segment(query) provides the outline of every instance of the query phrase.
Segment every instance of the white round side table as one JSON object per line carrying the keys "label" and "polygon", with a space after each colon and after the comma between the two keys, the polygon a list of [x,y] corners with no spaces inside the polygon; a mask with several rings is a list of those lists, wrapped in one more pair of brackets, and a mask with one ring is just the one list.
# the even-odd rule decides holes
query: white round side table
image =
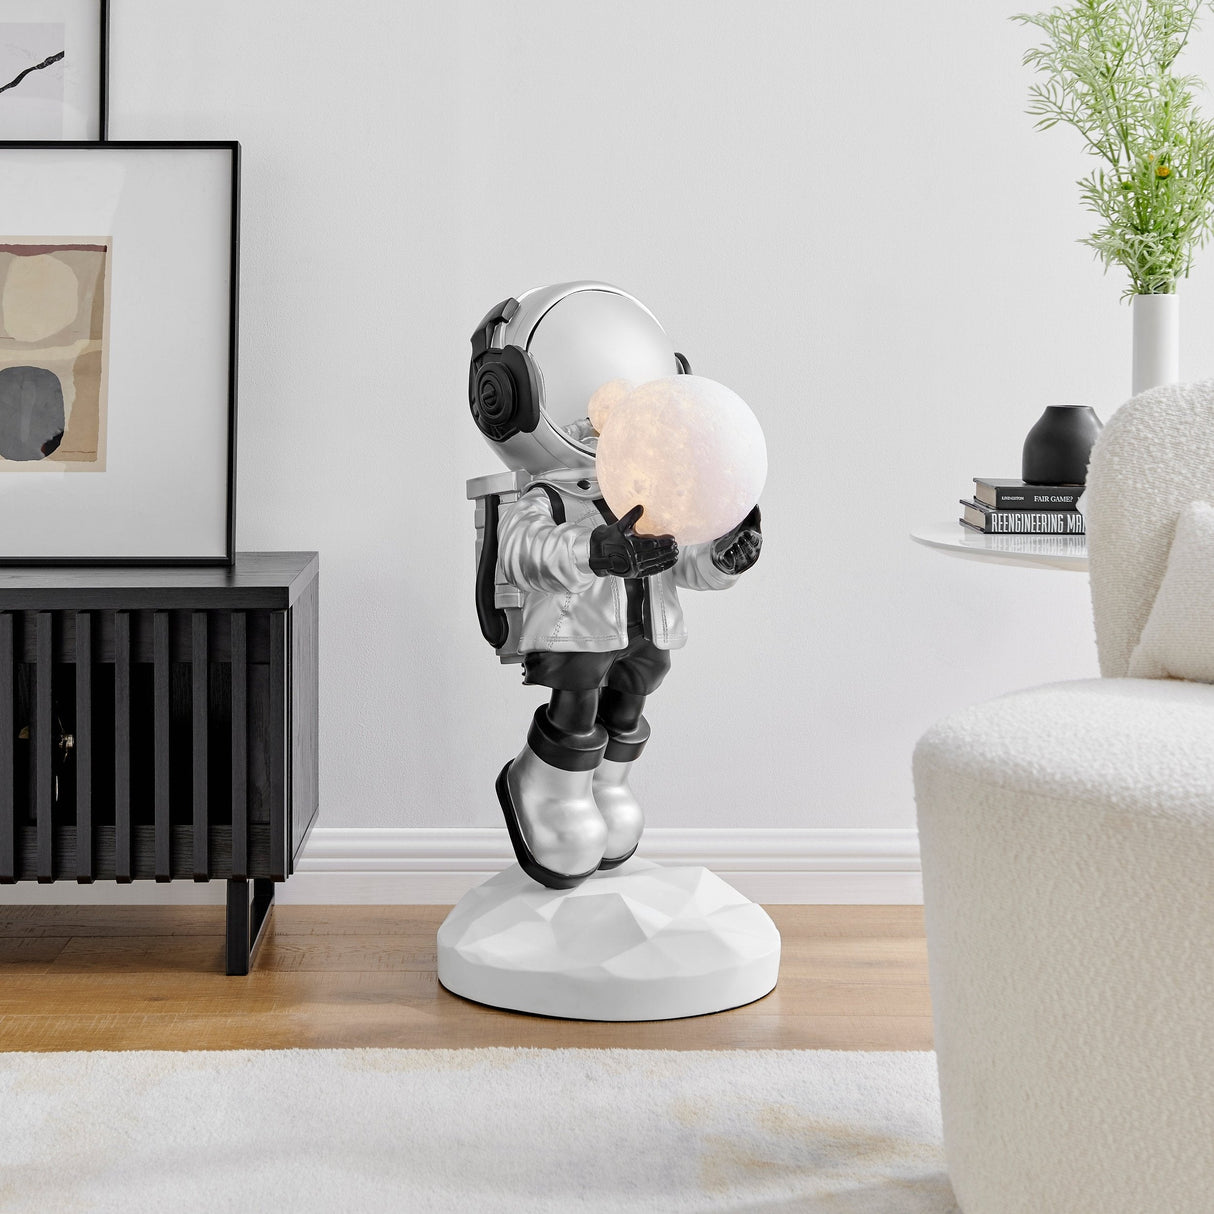
{"label": "white round side table", "polygon": [[915,542],[953,556],[992,563],[1044,569],[1086,572],[1088,568],[1086,536],[1028,534],[982,534],[955,521],[950,523],[933,523],[921,527],[910,534]]}

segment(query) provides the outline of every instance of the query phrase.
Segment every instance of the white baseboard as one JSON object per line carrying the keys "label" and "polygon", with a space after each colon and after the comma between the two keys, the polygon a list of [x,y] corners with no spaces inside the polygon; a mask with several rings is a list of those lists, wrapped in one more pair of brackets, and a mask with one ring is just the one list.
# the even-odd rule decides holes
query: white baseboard
{"label": "white baseboard", "polygon": [[[667,865],[705,865],[756,902],[819,904],[921,904],[922,898],[917,832],[912,829],[736,829],[649,828],[641,849],[645,858]],[[317,828],[313,831],[293,877],[275,893],[282,904],[450,904],[492,874],[514,862],[505,829]],[[225,883],[177,882],[165,884],[100,882],[92,885],[23,883],[0,887],[0,905],[24,903],[97,904],[222,904]]]}

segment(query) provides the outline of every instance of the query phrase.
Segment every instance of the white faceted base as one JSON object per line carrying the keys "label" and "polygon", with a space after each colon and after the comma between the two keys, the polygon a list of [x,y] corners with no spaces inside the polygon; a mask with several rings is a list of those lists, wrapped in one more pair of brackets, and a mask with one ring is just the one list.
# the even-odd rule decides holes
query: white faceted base
{"label": "white faceted base", "polygon": [[561,1018],[609,1021],[661,1020],[716,1012],[754,1001],[773,990],[778,976],[781,943],[778,931],[767,913],[704,867],[663,867],[635,858],[617,869],[601,872],[571,891],[549,890],[530,880],[516,864],[464,895],[438,931],[438,977],[444,987],[458,995],[496,1007]]}

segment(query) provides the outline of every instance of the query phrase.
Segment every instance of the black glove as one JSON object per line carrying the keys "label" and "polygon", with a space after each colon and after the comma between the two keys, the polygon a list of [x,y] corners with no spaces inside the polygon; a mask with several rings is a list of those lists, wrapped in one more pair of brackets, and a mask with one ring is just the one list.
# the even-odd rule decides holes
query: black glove
{"label": "black glove", "polygon": [[611,575],[628,578],[647,577],[669,568],[677,562],[678,546],[672,535],[638,536],[631,530],[643,513],[643,506],[636,505],[614,524],[603,524],[592,531],[590,538],[590,569],[598,576]]}
{"label": "black glove", "polygon": [[761,519],[760,509],[757,505],[732,531],[712,542],[711,558],[715,566],[721,571],[731,575],[739,574],[751,568],[758,560],[762,546]]}

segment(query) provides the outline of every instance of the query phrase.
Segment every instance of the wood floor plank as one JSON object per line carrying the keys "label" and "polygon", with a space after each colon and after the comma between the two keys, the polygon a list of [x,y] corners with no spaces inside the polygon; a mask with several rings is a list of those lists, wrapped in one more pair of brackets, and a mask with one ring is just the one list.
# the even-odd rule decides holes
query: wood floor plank
{"label": "wood floor plank", "polygon": [[[281,935],[272,932],[263,946],[256,968],[263,971],[385,971],[434,969],[437,962],[434,932],[421,931],[405,934],[322,937]],[[59,939],[60,971],[78,973],[134,969],[144,973],[204,970],[222,940],[216,932],[185,932],[169,935],[72,935],[68,937],[0,937],[0,946],[6,941]],[[784,941],[783,965],[786,982],[798,976],[827,981],[872,982],[923,980],[926,956],[922,940],[865,938],[854,941],[841,939]]]}
{"label": "wood floor plank", "polygon": [[424,934],[432,937],[450,911],[450,907],[421,905],[415,906],[334,906],[276,905],[276,935],[319,935],[323,936]]}
{"label": "wood floor plank", "polygon": [[17,973],[45,972],[50,964],[58,958],[69,942],[67,938],[43,936],[24,938],[0,938],[0,973],[6,976]]}
{"label": "wood floor plank", "polygon": [[[223,908],[219,906],[140,906],[0,905],[0,936],[25,933],[67,921],[76,925],[77,934],[171,934],[188,929],[223,933]],[[765,908],[784,935],[792,941],[809,935],[815,938],[924,937],[921,906],[821,906],[775,905]],[[332,906],[276,905],[276,934],[358,935],[369,934],[387,935],[437,929],[451,908],[443,906]]]}
{"label": "wood floor plank", "polygon": [[284,936],[267,940],[258,962],[259,968],[277,971],[331,971],[354,972],[364,970],[396,971],[415,970],[434,970],[438,964],[435,938],[431,933],[424,936],[366,936],[329,938],[313,936],[301,937]]}
{"label": "wood floor plank", "polygon": [[155,935],[208,934],[224,936],[224,908],[216,906],[137,906],[13,905],[0,907],[0,938],[8,937],[52,935],[57,936]]}
{"label": "wood floor plank", "polygon": [[[869,936],[922,938],[924,930],[921,906],[843,906],[773,905],[765,908],[782,933],[811,934],[816,937],[842,936],[850,939]],[[318,906],[290,905],[276,908],[282,917],[276,931],[280,934],[385,934],[413,930],[424,925],[436,930],[451,908],[442,906]]]}
{"label": "wood floor plank", "polygon": [[435,934],[448,907],[277,907],[253,972],[245,978],[223,975],[223,907],[42,907],[0,907],[0,1050],[295,1048],[357,1046],[448,1048],[487,1046],[689,1049],[930,1049],[931,1025],[921,907],[770,907],[784,940],[780,985],[771,995],[742,1009],[680,1021],[620,1024],[551,1020],[483,1007],[449,994],[436,980]]}
{"label": "wood floor plank", "polygon": [[[35,974],[15,967],[0,985],[0,1014],[10,1016],[36,1010],[43,1014],[73,1015],[87,1011],[118,1014],[125,1009],[144,1014],[173,1014],[206,1010],[211,1014],[274,1016],[288,1010],[314,1009],[318,1019],[339,1017],[346,1008],[373,1003],[395,1003],[455,1019],[480,1016],[482,1009],[466,1001],[447,1003],[452,997],[440,987],[433,969],[348,975],[340,971],[263,972],[263,980],[237,992],[225,981],[200,981],[187,971],[149,973],[138,968],[90,973],[61,972],[57,964]],[[784,975],[776,991],[751,1007],[751,1016],[923,1016],[931,1014],[926,985],[829,982]]]}
{"label": "wood floor plank", "polygon": [[828,1017],[791,1020],[726,1012],[712,1019],[728,1023],[728,1033],[712,1039],[687,1034],[688,1021],[651,1022],[629,1025],[624,1033],[618,1025],[547,1020],[500,1013],[502,1022],[462,1020],[450,1023],[390,1005],[354,1011],[335,1024],[318,1024],[312,1015],[296,1012],[265,1022],[230,1021],[219,1034],[213,1016],[88,1015],[0,1017],[0,1040],[5,1050],[266,1049],[383,1047],[437,1049],[501,1047],[532,1048],[756,1049],[930,1050],[932,1046],[931,1018]]}
{"label": "wood floor plank", "polygon": [[844,936],[850,938],[869,936],[896,937],[922,937],[924,933],[923,908],[919,905],[844,906],[840,905],[772,905],[765,908],[782,933],[809,934],[816,936]]}
{"label": "wood floor plank", "polygon": [[147,978],[180,971],[192,976],[223,966],[225,938],[212,934],[187,933],[173,936],[73,936],[60,953],[55,970],[56,976],[116,973],[135,973]]}

